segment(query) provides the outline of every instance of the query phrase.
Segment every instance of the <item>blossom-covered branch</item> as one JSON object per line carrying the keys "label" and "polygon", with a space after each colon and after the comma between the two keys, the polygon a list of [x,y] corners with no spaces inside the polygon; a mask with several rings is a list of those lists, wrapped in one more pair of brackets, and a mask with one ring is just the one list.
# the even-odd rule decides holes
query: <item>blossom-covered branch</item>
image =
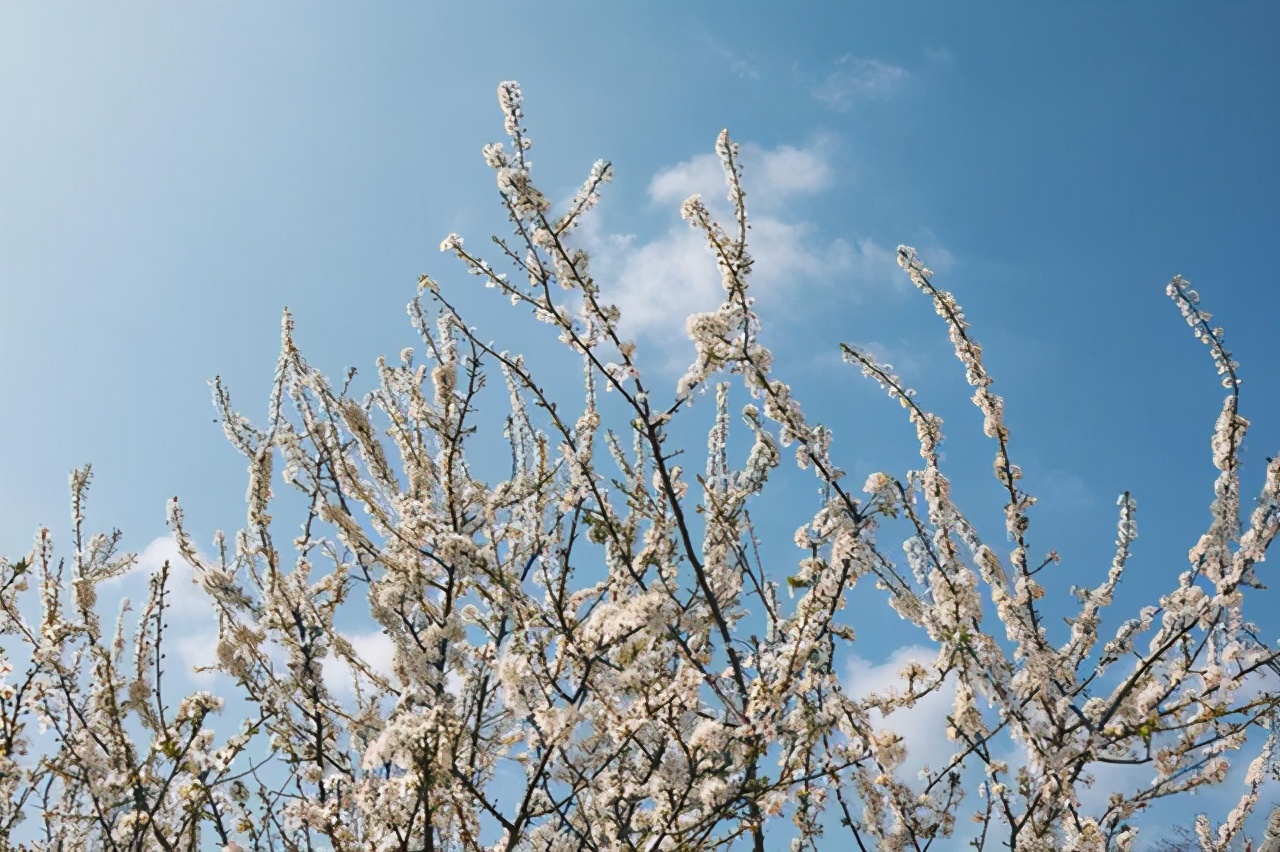
{"label": "blossom-covered branch", "polygon": [[[1197,824],[1203,850],[1225,850],[1241,832],[1266,775],[1276,771],[1276,652],[1244,618],[1245,599],[1280,525],[1280,460],[1270,461],[1254,514],[1240,520],[1240,385],[1236,365],[1187,282],[1175,277],[1168,291],[1211,352],[1229,392],[1209,447],[1218,474],[1208,530],[1190,550],[1190,568],[1099,644],[1104,615],[1136,550],[1137,497],[1121,495],[1114,556],[1097,588],[1072,590],[1078,603],[1059,644],[1047,626],[1045,605],[1066,592],[1052,577],[1057,554],[1032,559],[1031,510],[1001,399],[961,307],[907,246],[898,261],[944,322],[993,448],[1004,541],[984,541],[978,514],[960,508],[944,468],[942,423],[887,365],[851,345],[841,350],[906,410],[924,465],[900,475],[876,472],[858,489],[840,469],[858,436],[814,422],[776,367],[752,293],[747,201],[737,146],[725,132],[716,140],[732,216],[725,225],[697,195],[680,212],[704,236],[724,288],[720,307],[687,319],[694,359],[673,386],[647,367],[574,234],[613,173],[600,161],[561,212],[535,184],[519,86],[498,88],[508,141],[484,147],[511,227],[489,259],[452,233],[440,248],[546,327],[584,381],[573,393],[467,323],[441,283],[426,275],[408,312],[421,342],[377,363],[377,385],[363,397],[335,385],[302,357],[288,313],[265,422],[255,426],[216,379],[213,392],[227,436],[249,465],[245,528],[207,553],[194,541],[176,498],[168,508],[176,544],[218,617],[215,670],[249,718],[221,741],[211,721],[225,703],[206,692],[178,698],[163,660],[170,572],[156,576],[136,627],[104,635],[95,604],[99,584],[130,569],[113,536],[82,535],[88,469],[72,478],[76,554],[69,578],[44,530],[27,558],[0,563],[0,630],[30,661],[22,676],[6,661],[0,686],[4,838],[17,838],[22,814],[39,814],[21,848],[293,850],[574,850],[817,849],[827,842],[863,849],[926,850],[962,837],[979,849],[1133,849],[1132,817],[1156,800],[1223,783],[1236,752],[1253,751],[1244,793],[1220,825]],[[846,678],[841,663],[856,639],[845,605],[854,593],[886,602],[936,653],[906,666],[894,687],[873,692]],[[823,501],[794,533],[794,559],[764,558],[753,508],[769,507],[790,462],[819,479]],[[932,754],[919,774],[903,769],[917,748],[885,723],[937,692],[954,696],[945,724],[950,753]],[[1080,793],[1111,764],[1149,765],[1152,779],[1088,807]],[[696,473],[675,443],[704,410],[707,452]],[[368,659],[352,636],[371,621],[390,644],[390,660]],[[36,759],[28,717],[58,738]],[[18,601],[34,591],[40,620]],[[495,398],[505,426],[493,439]]]}

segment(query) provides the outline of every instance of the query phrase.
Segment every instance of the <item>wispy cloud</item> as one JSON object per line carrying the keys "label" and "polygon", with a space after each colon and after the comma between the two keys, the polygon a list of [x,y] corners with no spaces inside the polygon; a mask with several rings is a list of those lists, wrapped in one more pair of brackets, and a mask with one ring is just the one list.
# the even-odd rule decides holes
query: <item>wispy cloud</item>
{"label": "wispy cloud", "polygon": [[952,51],[944,46],[926,49],[924,54],[928,60],[938,65],[949,65],[955,60]]}
{"label": "wispy cloud", "polygon": [[[956,260],[953,254],[941,244],[936,234],[930,228],[922,228],[916,236],[913,243],[920,259],[929,268],[936,273],[946,273],[952,271],[956,266]],[[908,281],[907,275],[903,275],[901,279],[904,283]]]}
{"label": "wispy cloud", "polygon": [[703,36],[702,41],[723,59],[727,62],[730,69],[734,74],[743,79],[757,79],[761,76],[754,61],[756,57],[752,55],[744,57],[736,53],[722,42],[710,36]]}
{"label": "wispy cloud", "polygon": [[812,90],[813,96],[838,111],[847,111],[856,101],[885,98],[895,94],[910,76],[905,69],[879,60],[846,54],[834,62],[823,81]]}
{"label": "wispy cloud", "polygon": [[892,344],[887,344],[877,341],[863,341],[855,344],[858,349],[870,355],[882,365],[887,365],[897,375],[909,384],[918,381],[928,373],[933,365],[928,353],[913,347],[905,341]]}
{"label": "wispy cloud", "polygon": [[1081,477],[1068,471],[1057,469],[1049,469],[1040,471],[1028,470],[1028,489],[1033,491],[1041,504],[1048,507],[1052,511],[1063,511],[1082,508],[1095,503],[1095,496]]}

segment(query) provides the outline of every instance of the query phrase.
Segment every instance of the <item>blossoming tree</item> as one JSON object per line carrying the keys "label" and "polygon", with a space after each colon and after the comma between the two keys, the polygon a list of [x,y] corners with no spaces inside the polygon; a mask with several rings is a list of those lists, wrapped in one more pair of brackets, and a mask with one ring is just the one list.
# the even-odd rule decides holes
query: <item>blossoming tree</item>
{"label": "blossoming tree", "polygon": [[[1174,277],[1166,290],[1212,355],[1227,391],[1210,446],[1217,470],[1210,525],[1160,599],[1100,637],[1100,628],[1137,536],[1135,498],[1121,495],[1114,559],[1101,585],[1081,591],[1061,642],[1046,628],[1044,576],[1057,560],[1033,556],[1029,535],[1034,498],[1023,490],[1003,407],[960,306],[906,246],[897,260],[945,323],[992,445],[1007,541],[987,542],[953,499],[940,452],[941,424],[889,368],[851,345],[842,353],[903,407],[920,443],[920,469],[849,483],[831,430],[813,423],[773,366],[749,288],[748,219],[737,148],[724,133],[717,142],[733,213],[722,223],[694,196],[681,212],[705,237],[723,280],[723,304],[687,319],[696,357],[672,390],[642,368],[616,308],[572,236],[612,173],[602,161],[560,213],[532,182],[518,85],[499,87],[509,143],[485,147],[514,230],[488,260],[451,234],[440,247],[555,332],[584,370],[580,405],[559,401],[522,358],[481,339],[428,276],[410,307],[425,362],[406,349],[395,364],[379,359],[377,388],[361,399],[312,368],[295,345],[289,314],[266,421],[254,426],[213,383],[227,436],[249,462],[247,525],[207,555],[193,542],[176,499],[169,507],[173,533],[219,621],[215,668],[248,718],[214,723],[225,700],[203,691],[176,697],[164,660],[170,567],[154,576],[138,620],[103,628],[96,589],[132,567],[114,535],[89,535],[84,518],[89,469],[73,476],[74,556],[60,562],[45,529],[26,558],[0,562],[0,622],[6,659],[0,691],[0,845],[26,849],[424,850],[895,849],[1134,849],[1133,816],[1154,801],[1224,782],[1232,754],[1250,751],[1244,794],[1219,825],[1201,816],[1194,832],[1203,850],[1226,850],[1236,841],[1276,760],[1276,654],[1244,618],[1243,605],[1280,524],[1280,459],[1270,460],[1256,508],[1241,524],[1240,444],[1245,434],[1236,365],[1187,281]],[[871,694],[842,678],[839,663],[855,636],[842,608],[851,594],[878,595],[932,644],[936,657],[907,666],[895,688]],[[787,456],[818,477],[825,499],[794,536],[800,558],[784,566],[764,563],[751,517]],[[946,722],[951,749],[910,778],[901,768],[912,746],[884,724],[939,690],[955,697]],[[509,478],[481,481],[474,447],[486,379],[504,379]],[[704,469],[678,465],[672,428],[706,389],[714,392]],[[1088,808],[1080,792],[1112,764],[1147,765],[1150,781]],[[395,648],[388,668],[360,657],[345,631],[355,611],[375,620]],[[281,542],[275,470],[304,497],[292,542]],[[731,396],[752,398],[740,411],[746,458],[730,451]],[[350,691],[334,691],[324,664],[349,671]]]}

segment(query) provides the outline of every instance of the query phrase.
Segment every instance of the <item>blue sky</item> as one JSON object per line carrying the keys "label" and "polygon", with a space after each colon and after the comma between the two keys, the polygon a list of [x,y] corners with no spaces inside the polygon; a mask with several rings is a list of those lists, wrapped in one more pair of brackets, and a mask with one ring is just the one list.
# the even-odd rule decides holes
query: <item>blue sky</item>
{"label": "blue sky", "polygon": [[[769,346],[812,417],[835,428],[837,457],[852,473],[901,472],[919,461],[902,412],[836,357],[839,340],[866,345],[890,360],[946,422],[948,463],[960,500],[989,524],[1000,524],[987,446],[942,325],[892,262],[898,243],[914,244],[965,308],[1007,405],[1015,455],[1041,502],[1034,517],[1036,547],[1064,554],[1062,586],[1098,582],[1110,556],[1117,493],[1136,493],[1142,537],[1119,607],[1150,601],[1172,584],[1207,519],[1213,475],[1207,443],[1222,396],[1210,361],[1162,290],[1175,272],[1194,282],[1243,365],[1247,495],[1260,485],[1264,458],[1280,450],[1280,296],[1268,257],[1279,235],[1280,7],[1273,3],[979,4],[559,4],[0,4],[0,435],[0,551],[24,553],[39,523],[66,534],[68,472],[89,460],[97,469],[90,520],[121,528],[136,551],[164,535],[164,500],[177,493],[200,539],[243,522],[244,467],[215,424],[206,381],[220,373],[250,415],[264,414],[284,305],[294,310],[303,351],[332,375],[415,343],[403,310],[423,271],[439,279],[469,318],[512,349],[545,347],[546,338],[436,250],[452,230],[477,245],[506,227],[479,147],[502,136],[494,89],[505,78],[523,82],[536,176],[551,197],[568,197],[596,158],[612,160],[617,176],[585,236],[639,337],[644,361],[675,376],[691,351],[680,335],[683,311],[714,303],[714,269],[677,213],[685,192],[722,193],[707,157],[722,126],[746,147],[748,203],[756,216],[756,278]],[[870,638],[865,653],[881,661],[894,647]]]}

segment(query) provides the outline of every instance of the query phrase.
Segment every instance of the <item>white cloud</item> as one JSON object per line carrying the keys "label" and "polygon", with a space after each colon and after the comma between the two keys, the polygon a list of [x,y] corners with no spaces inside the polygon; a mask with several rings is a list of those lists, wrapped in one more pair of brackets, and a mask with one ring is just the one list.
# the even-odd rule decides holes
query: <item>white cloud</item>
{"label": "white cloud", "polygon": [[[748,174],[746,185],[750,206],[761,204],[770,208],[792,198],[819,193],[830,185],[832,171],[827,154],[828,140],[821,138],[806,148],[783,145],[773,149],[764,149],[749,143],[742,145],[742,159]],[[714,154],[701,154],[659,172],[651,181],[648,190],[651,200],[658,204],[679,204],[692,194],[701,193],[708,201],[725,195],[725,178],[719,159]]]}
{"label": "white cloud", "polygon": [[932,363],[928,353],[913,350],[904,340],[896,344],[886,344],[876,341],[857,342],[856,348],[869,354],[881,364],[891,367],[893,372],[901,378],[909,385],[920,380],[930,370]]}
{"label": "white cloud", "polygon": [[[182,557],[173,536],[163,536],[152,541],[138,556],[135,566],[123,576],[104,582],[99,588],[104,604],[113,596],[116,600],[129,597],[135,616],[147,597],[149,579],[168,561],[170,565],[165,641],[166,646],[174,650],[181,663],[181,672],[175,666],[166,674],[181,678],[180,683],[209,688],[218,675],[213,672],[194,672],[195,667],[212,665],[216,660],[215,654],[218,637],[217,617],[213,604],[194,580],[194,571]],[[367,631],[342,631],[358,656],[376,672],[390,679],[392,673],[393,641],[380,627]],[[349,671],[345,663],[332,654],[322,662],[323,677],[330,690],[341,699],[354,697]],[[268,656],[279,666],[284,666],[286,657],[281,647],[274,643],[267,646]],[[449,684],[456,692],[459,681],[452,676]]]}
{"label": "white cloud", "polygon": [[[752,270],[752,293],[767,304],[772,315],[805,309],[807,293],[823,301],[848,295],[847,281],[884,280],[896,275],[895,253],[868,239],[825,238],[815,223],[806,219],[795,208],[795,201],[818,194],[832,184],[833,170],[828,156],[829,140],[819,139],[805,147],[783,145],[769,150],[749,143],[741,146],[750,221],[749,250],[755,261]],[[716,264],[702,233],[679,220],[650,241],[640,241],[633,235],[604,235],[588,220],[580,234],[592,254],[597,277],[612,282],[607,297],[621,308],[623,331],[665,344],[684,339],[687,315],[716,308],[724,297]],[[648,194],[654,205],[673,209],[691,195],[698,194],[723,223],[731,220],[724,176],[718,157],[705,153],[658,172],[649,183]]]}
{"label": "white cloud", "polygon": [[218,632],[216,616],[212,605],[204,592],[194,581],[194,572],[180,554],[176,540],[169,535],[155,539],[139,554],[134,568],[124,575],[100,584],[100,598],[114,593],[119,598],[128,597],[136,614],[148,596],[150,576],[159,573],[167,560],[170,567],[166,598],[167,605],[165,643],[176,651],[183,668],[181,675],[203,685],[215,676],[211,672],[195,673],[194,667],[213,664]]}
{"label": "white cloud", "polygon": [[[954,679],[947,679],[942,688],[918,701],[910,708],[900,710],[881,720],[883,725],[903,738],[908,753],[898,774],[904,780],[912,778],[926,765],[936,772],[944,767],[958,749],[946,736],[947,717],[953,710],[955,698]],[[913,660],[927,670],[932,670],[937,658],[937,650],[921,646],[905,646],[894,652],[884,663],[877,665],[855,655],[849,662],[843,682],[846,692],[853,697],[863,697],[873,693],[883,694],[892,688],[901,692],[907,686],[898,674]]]}
{"label": "white cloud", "polygon": [[[685,318],[692,313],[713,309],[721,300],[719,277],[713,260],[699,234],[686,227],[674,228],[648,243],[612,241],[596,249],[596,267],[610,272],[611,286],[609,297],[621,309],[623,330],[630,335],[646,335],[668,341],[683,335]],[[609,249],[618,249],[615,255]]]}
{"label": "white cloud", "polygon": [[717,157],[711,154],[700,154],[678,164],[658,172],[650,182],[648,192],[651,200],[658,204],[679,204],[692,194],[699,193],[709,198],[718,188],[725,186],[724,173]]}
{"label": "white cloud", "polygon": [[[358,658],[365,662],[372,670],[389,679],[392,677],[392,664],[394,653],[394,642],[383,630],[377,629],[372,631],[357,633],[343,633]],[[345,662],[331,653],[322,663],[323,678],[327,687],[334,695],[345,698],[355,697],[350,670]]]}
{"label": "white cloud", "polygon": [[836,110],[847,111],[856,101],[886,98],[896,93],[910,76],[905,69],[874,59],[858,57],[847,54],[835,62],[823,81],[811,91],[813,96]]}
{"label": "white cloud", "polygon": [[[898,777],[907,781],[925,763],[936,772],[955,751],[955,745],[945,738],[946,715],[951,712],[955,695],[953,681],[947,681],[943,690],[917,703],[912,709],[892,714],[883,725],[902,736],[909,752]],[[1161,837],[1163,815],[1172,814],[1189,828],[1197,813],[1208,813],[1217,825],[1245,791],[1244,776],[1266,733],[1255,729],[1248,745],[1238,753],[1226,753],[1231,767],[1225,783],[1201,789],[1193,802],[1181,795],[1157,800],[1155,809],[1135,816],[1131,821],[1141,827],[1143,838]],[[1131,764],[1096,761],[1090,763],[1085,774],[1093,779],[1092,784],[1078,783],[1076,787],[1083,813],[1099,817],[1108,809],[1111,796],[1117,792],[1130,796],[1152,787],[1156,774],[1151,762]],[[912,659],[928,669],[936,657],[936,650],[921,646],[902,647],[880,666],[855,656],[850,662],[843,683],[847,691],[854,697],[883,691],[900,683],[897,673]],[[992,757],[1009,765],[1011,778],[1030,761],[1026,745],[1001,734],[992,743]],[[1246,704],[1265,692],[1275,691],[1280,684],[1278,674],[1267,670],[1248,680],[1236,697],[1236,705]],[[1271,806],[1262,804],[1250,824],[1256,827],[1264,823]],[[971,790],[980,776],[973,770],[981,764],[969,758]],[[978,709],[988,712],[987,701],[978,697]],[[958,826],[957,841],[966,829]],[[1265,791],[1261,801],[1269,801]]]}
{"label": "white cloud", "polygon": [[802,150],[785,144],[771,151],[760,152],[759,164],[752,174],[756,192],[780,198],[795,195],[805,195],[819,192],[829,185],[831,168],[823,149],[824,143],[820,141],[816,146]]}

